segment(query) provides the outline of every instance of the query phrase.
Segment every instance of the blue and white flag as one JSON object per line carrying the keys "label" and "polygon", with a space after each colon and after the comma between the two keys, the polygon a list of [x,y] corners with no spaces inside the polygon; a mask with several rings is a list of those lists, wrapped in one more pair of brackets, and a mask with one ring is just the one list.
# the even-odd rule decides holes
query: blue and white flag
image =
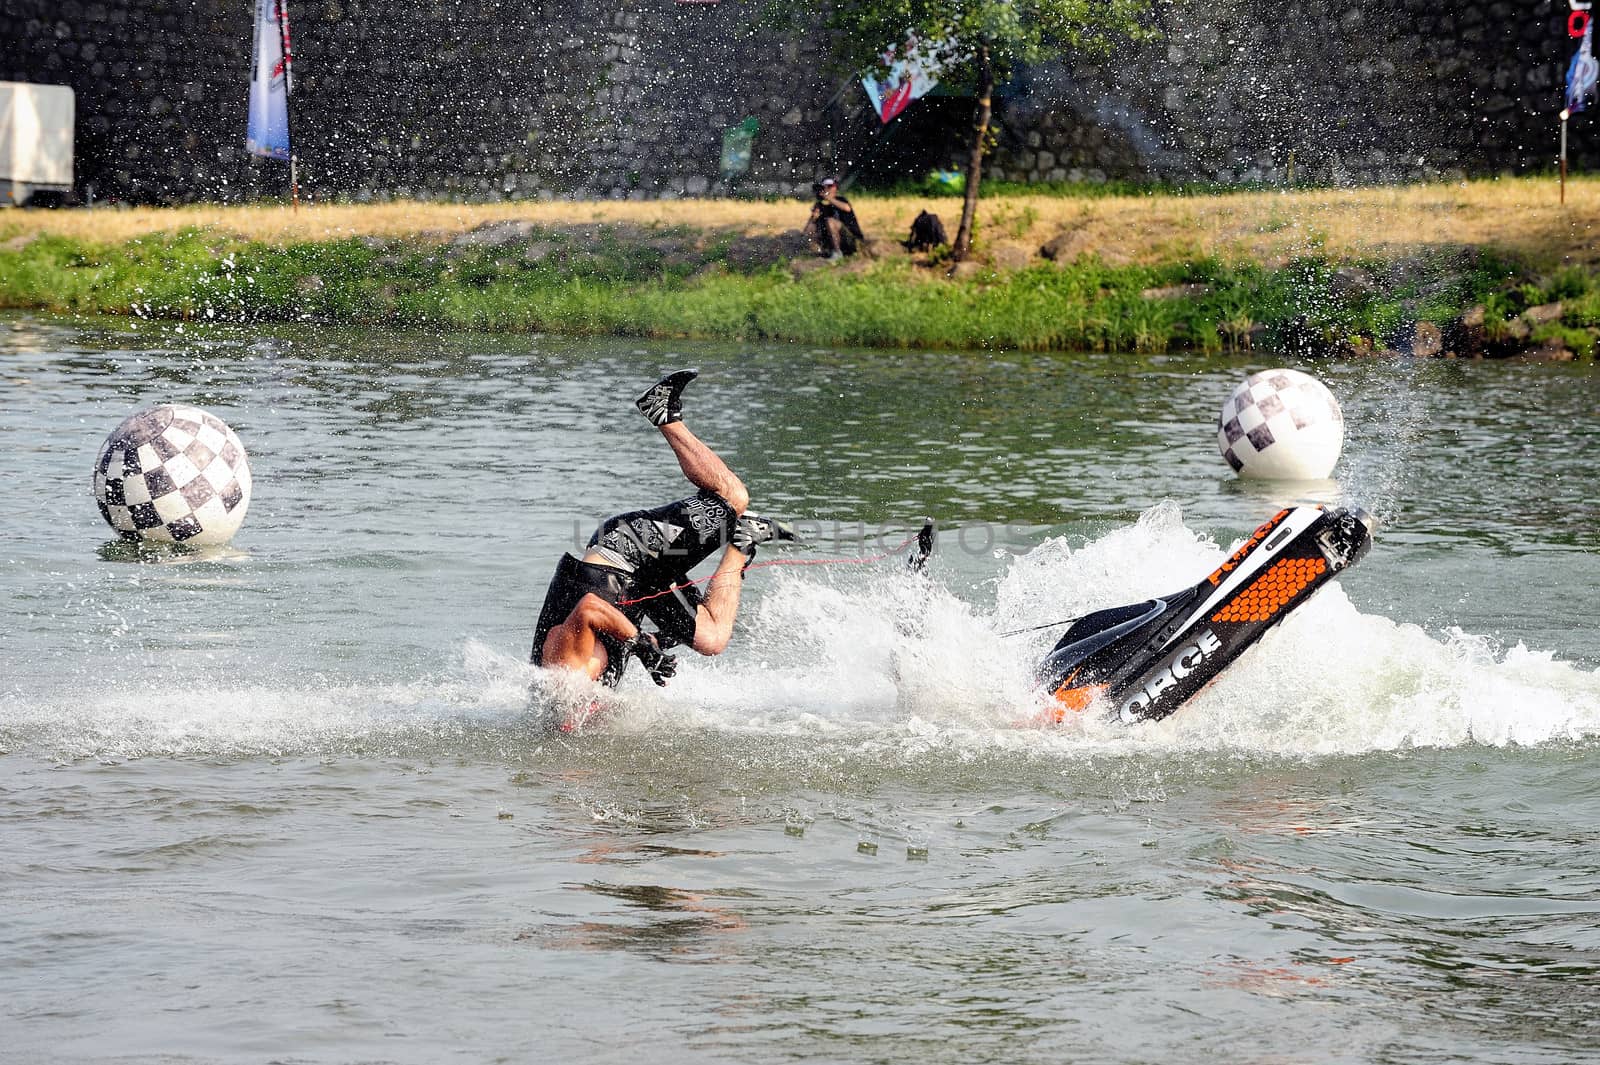
{"label": "blue and white flag", "polygon": [[1570,114],[1584,110],[1600,79],[1600,69],[1592,50],[1593,18],[1583,18],[1584,28],[1580,46],[1569,67],[1566,83],[1565,108]]}
{"label": "blue and white flag", "polygon": [[256,0],[252,77],[250,85],[246,150],[255,155],[287,161],[291,158],[288,109],[288,98],[291,87],[291,53],[288,20],[281,0]]}

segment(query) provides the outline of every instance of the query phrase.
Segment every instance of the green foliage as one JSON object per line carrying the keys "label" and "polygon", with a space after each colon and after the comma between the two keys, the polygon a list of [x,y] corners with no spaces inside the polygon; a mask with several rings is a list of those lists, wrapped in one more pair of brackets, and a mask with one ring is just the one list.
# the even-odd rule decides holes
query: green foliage
{"label": "green foliage", "polygon": [[[1115,266],[1093,256],[952,280],[907,258],[793,272],[786,265],[728,257],[732,237],[696,242],[686,230],[631,231],[602,227],[579,234],[557,228],[532,234],[525,246],[483,247],[346,239],[273,246],[189,230],[108,247],[44,236],[17,250],[0,250],[0,306],[239,321],[264,320],[664,337],[781,340],[814,344],[967,349],[1221,352],[1268,344],[1314,353],[1352,336],[1383,342],[1421,317],[1446,324],[1464,308],[1482,302],[1490,339],[1506,339],[1525,307],[1563,297],[1564,319],[1541,327],[1537,339],[1556,338],[1578,353],[1592,354],[1600,317],[1600,282],[1587,270],[1508,282],[1508,266],[1490,256],[1437,255],[1403,263],[1359,263],[1379,284],[1352,296],[1337,284],[1342,265],[1311,255],[1276,268],[1206,259]],[[1000,233],[1027,220],[998,213],[989,226]]]}
{"label": "green foliage", "polygon": [[1003,237],[1013,240],[1021,240],[1038,220],[1038,210],[1030,204],[1015,205],[1003,202],[990,211],[989,224]]}
{"label": "green foliage", "polygon": [[942,81],[976,83],[978,48],[985,48],[997,79],[1003,82],[1024,65],[1045,62],[1073,52],[1105,52],[1116,39],[1153,35],[1146,23],[1150,10],[1148,4],[1129,0],[840,0],[827,6],[840,60],[850,69],[884,69],[882,53],[888,47],[904,40],[908,32],[927,42],[948,41],[952,47]]}
{"label": "green foliage", "polygon": [[1545,282],[1543,287],[1542,302],[1551,302],[1578,299],[1589,295],[1595,292],[1595,280],[1589,272],[1579,267],[1569,266],[1559,271]]}
{"label": "green foliage", "polygon": [[1591,269],[1577,266],[1564,267],[1548,277],[1519,279],[1507,284],[1507,274],[1515,276],[1515,271],[1504,263],[1491,258],[1487,258],[1461,285],[1460,301],[1463,305],[1476,302],[1484,305],[1484,332],[1491,341],[1506,342],[1514,339],[1518,319],[1528,308],[1555,303],[1563,305],[1560,321],[1546,324],[1533,333],[1532,340],[1536,342],[1549,338],[1561,339],[1568,348],[1580,354],[1593,352],[1593,338],[1583,331],[1600,327],[1600,280]]}
{"label": "green foliage", "polygon": [[1575,326],[1590,328],[1600,327],[1600,286],[1596,286],[1587,293],[1576,299],[1570,300],[1565,308],[1563,320]]}
{"label": "green foliage", "polygon": [[1596,338],[1593,330],[1577,328],[1558,322],[1552,322],[1541,326],[1532,332],[1531,341],[1536,346],[1551,342],[1557,343],[1581,358],[1593,358],[1596,353]]}

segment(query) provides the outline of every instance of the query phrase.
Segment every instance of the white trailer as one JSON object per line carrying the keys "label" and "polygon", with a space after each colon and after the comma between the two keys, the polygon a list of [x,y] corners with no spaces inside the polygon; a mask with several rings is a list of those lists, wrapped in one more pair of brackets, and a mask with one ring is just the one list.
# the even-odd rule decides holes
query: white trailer
{"label": "white trailer", "polygon": [[73,187],[75,99],[73,90],[67,86],[0,81],[0,205],[22,205],[37,191],[69,192]]}

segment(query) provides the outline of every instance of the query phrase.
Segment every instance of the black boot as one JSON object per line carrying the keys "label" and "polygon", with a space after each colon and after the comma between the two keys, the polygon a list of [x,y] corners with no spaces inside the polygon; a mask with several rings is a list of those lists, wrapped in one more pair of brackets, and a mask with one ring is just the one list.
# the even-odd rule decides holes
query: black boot
{"label": "black boot", "polygon": [[664,377],[636,400],[636,407],[656,427],[682,420],[682,392],[687,385],[699,375],[696,369],[684,369]]}
{"label": "black boot", "polygon": [[797,542],[799,538],[797,531],[789,522],[753,515],[744,515],[737,520],[731,539],[731,545],[746,555],[746,568],[755,557],[757,545],[773,541],[786,542]]}

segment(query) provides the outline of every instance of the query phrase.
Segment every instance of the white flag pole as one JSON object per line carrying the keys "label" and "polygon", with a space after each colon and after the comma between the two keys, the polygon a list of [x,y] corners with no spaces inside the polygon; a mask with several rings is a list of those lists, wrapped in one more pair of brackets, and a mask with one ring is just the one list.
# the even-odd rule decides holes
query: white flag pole
{"label": "white flag pole", "polygon": [[1564,206],[1565,198],[1565,188],[1567,173],[1567,125],[1570,115],[1570,111],[1564,108],[1560,113],[1561,124],[1560,133],[1560,152],[1559,161],[1560,187],[1559,202]]}

